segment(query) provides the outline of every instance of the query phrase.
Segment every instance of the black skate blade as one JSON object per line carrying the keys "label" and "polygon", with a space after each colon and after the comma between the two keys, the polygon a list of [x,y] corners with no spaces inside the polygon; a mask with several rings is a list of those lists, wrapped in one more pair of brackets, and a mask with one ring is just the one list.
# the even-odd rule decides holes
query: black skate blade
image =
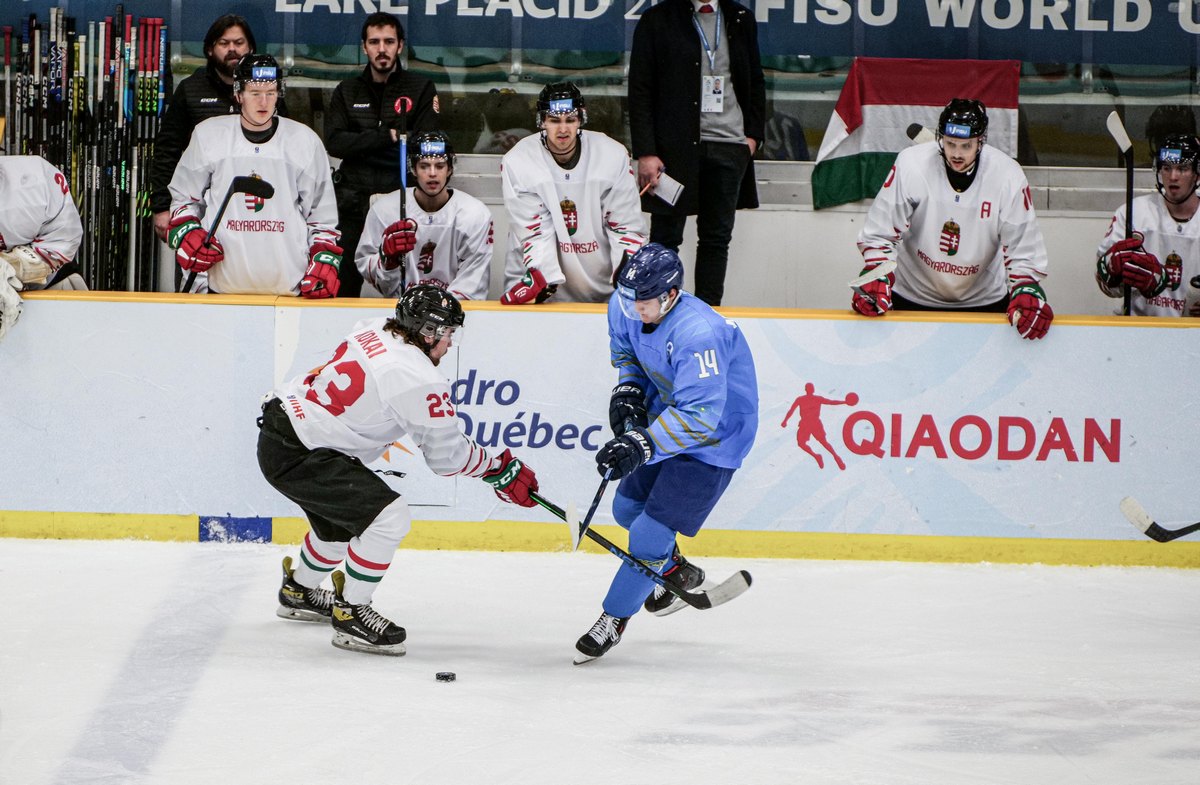
{"label": "black skate blade", "polygon": [[358,639],[335,630],[331,643],[335,647],[345,650],[387,656],[405,656],[406,648],[404,642],[392,645],[373,645],[365,643]]}
{"label": "black skate blade", "polygon": [[276,615],[280,618],[287,620],[306,622],[319,623],[328,625],[330,622],[330,615],[308,610],[281,605],[276,609]]}

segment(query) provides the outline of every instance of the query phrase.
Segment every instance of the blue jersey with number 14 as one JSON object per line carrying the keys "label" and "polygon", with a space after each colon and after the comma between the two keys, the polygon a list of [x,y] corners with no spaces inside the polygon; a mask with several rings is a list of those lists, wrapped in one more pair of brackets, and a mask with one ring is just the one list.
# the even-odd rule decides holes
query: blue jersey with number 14
{"label": "blue jersey with number 14", "polygon": [[634,382],[646,390],[650,418],[649,435],[656,448],[651,464],[683,453],[712,466],[738,468],[754,443],[758,418],[758,391],[753,359],[745,339],[737,324],[717,314],[710,306],[687,292],[680,292],[679,300],[652,332],[643,332],[642,322],[625,316],[615,294],[610,300],[608,310],[611,362],[619,372],[619,383]]}

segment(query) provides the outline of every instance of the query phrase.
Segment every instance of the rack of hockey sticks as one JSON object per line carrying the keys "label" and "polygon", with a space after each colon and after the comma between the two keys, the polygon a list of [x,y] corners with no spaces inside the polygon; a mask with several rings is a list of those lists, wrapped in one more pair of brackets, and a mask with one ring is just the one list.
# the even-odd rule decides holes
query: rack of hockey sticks
{"label": "rack of hockey sticks", "polygon": [[[688,590],[681,587],[669,576],[664,577],[588,526],[581,532],[632,568],[678,597],[689,606],[699,609],[708,609],[725,603],[739,596],[749,588],[752,580],[750,573],[744,570],[738,571],[721,583],[708,590],[700,589]],[[580,524],[575,515],[570,515],[558,506],[536,493],[531,493],[530,498],[564,522],[574,530],[579,530]]]}
{"label": "rack of hockey sticks", "polygon": [[156,291],[158,245],[149,208],[150,174],[153,145],[171,88],[167,55],[167,28],[162,18],[148,17],[136,19],[118,3],[113,16],[79,25],[60,8],[51,8],[45,24],[32,13],[17,26],[4,25],[4,151],[10,155],[40,155],[63,172],[83,222],[84,238],[76,259],[90,288],[105,290]]}

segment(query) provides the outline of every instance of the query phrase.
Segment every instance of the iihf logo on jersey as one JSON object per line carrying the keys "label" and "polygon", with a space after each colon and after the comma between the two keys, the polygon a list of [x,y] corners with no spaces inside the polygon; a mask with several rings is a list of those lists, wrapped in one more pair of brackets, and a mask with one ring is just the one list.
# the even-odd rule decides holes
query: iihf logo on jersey
{"label": "iihf logo on jersey", "polygon": [[568,235],[573,236],[576,232],[578,228],[578,214],[576,205],[571,199],[565,199],[560,202],[560,206],[565,224],[568,231]]}
{"label": "iihf logo on jersey", "polygon": [[1182,283],[1182,259],[1177,253],[1172,252],[1166,257],[1165,266],[1168,276],[1169,283],[1171,291],[1177,291]]}
{"label": "iihf logo on jersey", "polygon": [[420,249],[417,266],[419,271],[423,274],[429,274],[433,267],[434,259],[434,255],[437,245],[434,241],[427,241]]}
{"label": "iihf logo on jersey", "polygon": [[952,256],[956,255],[959,248],[961,232],[960,226],[954,220],[949,220],[944,223],[939,240],[939,250],[948,256]]}

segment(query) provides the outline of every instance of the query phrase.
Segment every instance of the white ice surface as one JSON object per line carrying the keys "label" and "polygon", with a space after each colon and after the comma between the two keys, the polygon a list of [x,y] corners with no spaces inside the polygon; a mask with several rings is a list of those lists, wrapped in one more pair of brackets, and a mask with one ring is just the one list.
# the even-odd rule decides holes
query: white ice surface
{"label": "white ice surface", "polygon": [[[744,566],[755,575],[751,591],[722,608],[632,619],[624,640],[600,661],[572,667],[573,642],[593,623],[616,561],[611,555],[474,553],[399,551],[374,605],[409,630],[409,655],[397,659],[333,649],[328,628],[275,618],[280,559],[295,549],[255,545],[0,540],[0,593],[7,601],[0,651],[0,782],[14,785],[316,783],[555,785],[794,783],[806,785],[1196,785],[1200,775],[1200,570],[701,559],[716,579]],[[455,670],[457,682],[438,683],[434,673]]]}

